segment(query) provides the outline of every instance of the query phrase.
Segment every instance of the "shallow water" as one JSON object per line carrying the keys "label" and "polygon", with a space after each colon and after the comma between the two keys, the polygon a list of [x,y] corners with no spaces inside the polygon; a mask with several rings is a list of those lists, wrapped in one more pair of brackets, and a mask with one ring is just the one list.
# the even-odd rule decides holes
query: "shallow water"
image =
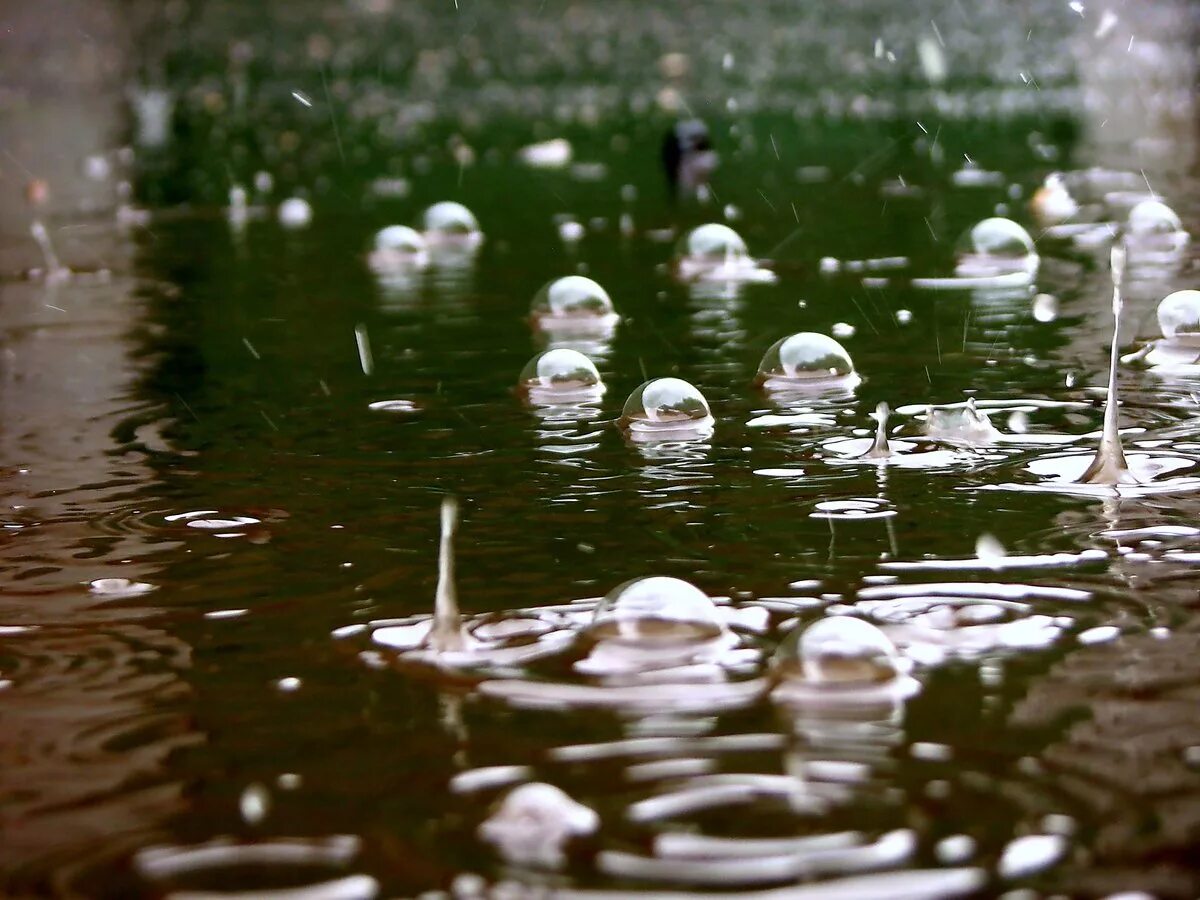
{"label": "shallow water", "polygon": [[[932,291],[908,286],[911,276],[950,276],[958,235],[1002,204],[1038,237],[1024,202],[1048,172],[1103,164],[1139,173],[1200,233],[1200,195],[1188,135],[1163,114],[1137,132],[1135,90],[1106,82],[1096,59],[1131,53],[1166,86],[1176,83],[1194,12],[1166,5],[1100,30],[1103,12],[1042,3],[1026,23],[967,2],[887,18],[848,6],[844,21],[766,4],[722,23],[724,4],[697,4],[690,24],[664,6],[525,4],[518,9],[294,3],[255,19],[233,4],[134,6],[132,36],[97,3],[84,30],[107,49],[80,77],[95,99],[82,118],[38,77],[81,38],[45,23],[22,48],[28,68],[0,109],[8,125],[5,192],[34,173],[51,181],[50,237],[76,278],[54,285],[22,274],[40,263],[20,200],[5,207],[0,255],[0,472],[7,487],[0,562],[0,892],[13,895],[200,896],[324,885],[309,896],[612,896],[771,890],[806,884],[854,897],[988,895],[1026,886],[1038,894],[1194,896],[1200,889],[1200,725],[1196,721],[1200,490],[1137,497],[1041,490],[1047,457],[1090,453],[1098,440],[1111,324],[1109,275],[1101,257],[1045,241],[1035,289]],[[655,678],[600,685],[571,666],[592,600],[643,574],[683,577],[723,603],[738,649]],[[437,575],[439,502],[458,497],[457,596],[467,615],[525,610],[542,625],[489,625],[492,635],[555,628],[572,646],[542,660],[466,673],[412,665],[352,626],[431,613]],[[771,699],[765,660],[788,632],[832,612],[883,624],[911,663],[918,692],[846,711]],[[598,403],[531,408],[515,390],[523,365],[545,345],[527,321],[530,300],[549,279],[575,272],[601,282],[622,318],[614,335],[587,347],[609,389]],[[550,782],[600,816],[557,865],[509,862],[477,831],[512,784]],[[1199,381],[1130,367],[1121,371],[1125,452],[1200,459]],[[467,204],[487,235],[477,255],[378,282],[365,261],[376,232],[446,198]],[[783,335],[835,327],[864,381],[850,391],[771,398],[752,385],[763,352]],[[707,119],[722,157],[709,207],[669,205],[656,158],[674,87]],[[683,377],[706,395],[716,426],[703,440],[631,446],[615,425],[628,392],[655,376]],[[669,271],[676,236],[731,207],[751,253],[777,272],[777,283],[681,285]],[[271,204],[303,187],[315,211],[310,227],[286,231],[270,212],[233,229],[222,210],[231,176],[249,188],[260,167],[275,173]],[[961,403],[970,391],[1006,438],[984,448],[928,441],[918,425],[924,405]],[[117,228],[111,181],[72,183],[85,156],[130,142],[136,151],[127,173],[150,221]],[[1154,336],[1153,306],[1169,291],[1197,285],[1195,241],[1177,270],[1128,293],[1122,343]],[[158,80],[176,95],[172,138],[158,150],[125,109],[125,87]],[[927,18],[938,27],[952,75],[943,92],[924,87],[916,59]],[[517,148],[562,135],[589,168],[533,169]],[[892,405],[895,455],[866,460],[878,401]],[[956,176],[966,154],[1000,181]],[[669,51],[686,53],[694,74],[674,78]],[[1058,298],[1056,317],[1035,315],[1037,293]],[[573,246],[559,237],[566,216],[585,228]]]}

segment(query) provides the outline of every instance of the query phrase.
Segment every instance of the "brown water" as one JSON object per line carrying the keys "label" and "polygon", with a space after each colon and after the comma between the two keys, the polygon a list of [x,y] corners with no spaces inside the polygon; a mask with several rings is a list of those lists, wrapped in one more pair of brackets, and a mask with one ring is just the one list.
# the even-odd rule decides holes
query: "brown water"
{"label": "brown water", "polygon": [[[8,896],[205,896],[326,885],[311,896],[613,896],[841,887],[849,896],[1040,895],[1192,897],[1200,891],[1200,749],[1196,492],[1091,496],[1010,489],[1047,483],[1026,465],[1095,447],[1111,325],[1106,257],[1041,237],[1037,288],[1012,292],[915,290],[909,276],[950,274],[957,236],[1001,205],[1039,237],[1025,202],[1047,172],[1107,164],[1148,183],[1198,232],[1190,6],[1084,8],[1041,2],[1020,17],[988,4],[848,5],[798,12],[789,4],[461,4],[69,4],[7,11],[0,113],[0,450],[5,497],[0,557],[0,892]],[[580,637],[594,598],[643,574],[682,577],[721,601],[737,638],[692,671],[600,677],[573,668],[598,636]],[[767,659],[788,633],[832,613],[855,613],[885,625],[911,662],[917,693],[870,703],[793,704],[766,692]],[[532,609],[504,628],[558,634],[565,643],[537,662],[440,669],[412,662],[352,626],[430,613],[437,575],[439,501],[458,496],[457,597],[468,615]],[[610,342],[590,349],[609,390],[593,408],[537,411],[513,392],[519,371],[540,346],[525,315],[546,280],[579,271],[602,283],[623,319]],[[548,781],[600,816],[561,861],[509,862],[478,830],[513,783]],[[381,285],[364,261],[375,232],[445,198],[469,205],[487,236],[476,257]],[[1200,460],[1196,374],[1122,368],[1125,451]],[[852,391],[778,404],[753,385],[762,352],[792,331],[829,332],[839,322],[863,383]],[[681,376],[704,391],[717,425],[711,438],[670,446],[630,446],[614,425],[629,391],[653,375]],[[672,279],[666,235],[725,215],[779,281],[699,290]],[[710,124],[722,160],[709,207],[669,205],[656,159],[674,91]],[[1006,435],[1025,411],[1029,438],[966,449],[922,440],[918,411],[972,394]],[[1153,308],[1166,292],[1196,285],[1195,243],[1176,262],[1129,286],[1122,342],[1157,337]],[[57,284],[24,273],[41,264],[20,190],[35,175],[50,184],[49,235],[74,277]],[[222,211],[234,180],[266,207],[302,189],[316,211],[310,227],[287,231],[269,210],[234,229]],[[881,464],[853,459],[839,440],[869,440],[881,399],[913,449]],[[530,169],[518,147],[562,135],[590,168]],[[153,84],[174,99],[166,134],[129,106]],[[945,48],[948,82],[930,90],[919,63],[918,42]],[[989,533],[1008,551],[1007,566],[979,564],[975,541]],[[998,178],[982,188],[954,179],[966,155]],[[147,218],[115,213],[122,178]],[[896,258],[902,269],[863,273],[843,261]],[[1058,298],[1056,318],[1034,318],[1034,293]],[[79,174],[94,153],[109,153],[107,178]],[[577,246],[559,239],[562,216],[585,226]],[[747,839],[818,839],[768,851]],[[389,398],[412,401],[410,413],[368,409]],[[251,182],[259,169],[275,177],[260,201]],[[740,840],[695,848],[696,835]]]}

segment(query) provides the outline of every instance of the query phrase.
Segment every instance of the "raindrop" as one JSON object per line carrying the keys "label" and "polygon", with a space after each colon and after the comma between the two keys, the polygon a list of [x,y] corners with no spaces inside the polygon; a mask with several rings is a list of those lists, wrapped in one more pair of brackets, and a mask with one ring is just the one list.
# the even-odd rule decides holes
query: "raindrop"
{"label": "raindrop", "polygon": [[1073,218],[1079,211],[1079,206],[1067,188],[1060,173],[1053,173],[1047,176],[1043,184],[1034,194],[1031,200],[1032,211],[1043,224],[1060,224]]}
{"label": "raindrop", "polygon": [[693,585],[680,579],[663,576],[651,576],[630,580],[613,589],[598,605],[589,632],[594,639],[646,646],[690,644],[712,640],[725,632],[724,624],[712,599]]}
{"label": "raindrop", "polygon": [[1049,294],[1040,293],[1035,296],[1032,307],[1032,314],[1035,320],[1042,323],[1052,322],[1057,318],[1059,306],[1057,297]]}
{"label": "raindrop", "polygon": [[239,808],[242,818],[247,824],[254,825],[260,823],[269,813],[271,803],[269,793],[263,785],[255,783],[250,785],[244,790],[239,799]]}
{"label": "raindrop", "polygon": [[633,391],[626,402],[619,424],[633,440],[677,440],[709,436],[715,426],[707,401],[698,389],[682,379],[668,377],[648,380]]}
{"label": "raindrop", "polygon": [[995,217],[982,220],[965,233],[956,246],[956,275],[964,277],[984,277],[1024,272],[1032,276],[1037,270],[1039,261],[1032,239],[1026,230],[1010,219]]}

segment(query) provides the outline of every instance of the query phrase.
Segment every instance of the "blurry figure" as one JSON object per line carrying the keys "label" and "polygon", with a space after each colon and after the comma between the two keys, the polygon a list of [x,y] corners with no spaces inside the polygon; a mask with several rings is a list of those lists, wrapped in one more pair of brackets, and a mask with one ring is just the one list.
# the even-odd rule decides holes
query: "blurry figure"
{"label": "blurry figure", "polygon": [[707,125],[697,119],[679,121],[664,137],[661,155],[672,199],[694,197],[707,186],[710,177],[719,162],[719,157],[713,150]]}

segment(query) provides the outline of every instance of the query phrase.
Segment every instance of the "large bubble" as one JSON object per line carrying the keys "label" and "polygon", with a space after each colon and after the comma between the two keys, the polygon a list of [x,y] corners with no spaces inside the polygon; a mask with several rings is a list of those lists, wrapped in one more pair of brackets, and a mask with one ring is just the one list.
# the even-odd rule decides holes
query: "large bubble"
{"label": "large bubble", "polygon": [[876,685],[894,680],[902,674],[899,654],[893,642],[876,626],[853,616],[830,616],[816,622],[799,632],[789,635],[776,653],[773,664],[777,677],[785,681],[799,681],[809,687],[838,689]]}
{"label": "large bubble", "polygon": [[1187,238],[1179,218],[1173,210],[1165,204],[1156,200],[1144,200],[1136,205],[1130,210],[1126,223],[1126,238],[1132,246],[1146,246],[1153,249],[1173,249],[1185,242]]}
{"label": "large bubble", "polygon": [[711,598],[690,583],[673,577],[651,576],[630,580],[613,589],[598,606],[589,632],[594,639],[648,646],[691,644],[712,640],[722,635],[725,627]]}
{"label": "large bubble", "polygon": [[743,239],[730,227],[717,223],[711,223],[694,228],[684,239],[681,255],[692,260],[710,263],[714,265],[740,260],[748,259],[748,249]]}
{"label": "large bubble", "polygon": [[764,385],[776,381],[791,383],[806,383],[848,379],[856,377],[854,365],[847,351],[833,338],[814,332],[800,332],[779,340],[766,351],[758,368],[758,378]]}
{"label": "large bubble", "polygon": [[675,439],[711,433],[713,421],[707,401],[698,389],[682,379],[669,377],[648,380],[633,391],[627,400],[622,412],[621,423],[633,437]]}
{"label": "large bubble", "polygon": [[605,389],[596,367],[588,357],[572,349],[560,348],[542,352],[529,361],[521,372],[518,387],[528,392],[531,399],[566,399],[579,396],[600,397]]}
{"label": "large bubble", "polygon": [[1191,345],[1200,345],[1200,290],[1182,290],[1170,294],[1161,301],[1157,309],[1157,318],[1163,337],[1168,340]]}
{"label": "large bubble", "polygon": [[967,277],[993,276],[1022,272],[1034,274],[1038,266],[1038,258],[1032,238],[1024,228],[1007,218],[994,217],[980,221],[961,237],[956,247],[956,275]]}
{"label": "large bubble", "polygon": [[596,281],[583,276],[569,275],[546,284],[536,295],[531,306],[531,315],[535,323],[544,330],[610,330],[618,318],[608,294]]}

